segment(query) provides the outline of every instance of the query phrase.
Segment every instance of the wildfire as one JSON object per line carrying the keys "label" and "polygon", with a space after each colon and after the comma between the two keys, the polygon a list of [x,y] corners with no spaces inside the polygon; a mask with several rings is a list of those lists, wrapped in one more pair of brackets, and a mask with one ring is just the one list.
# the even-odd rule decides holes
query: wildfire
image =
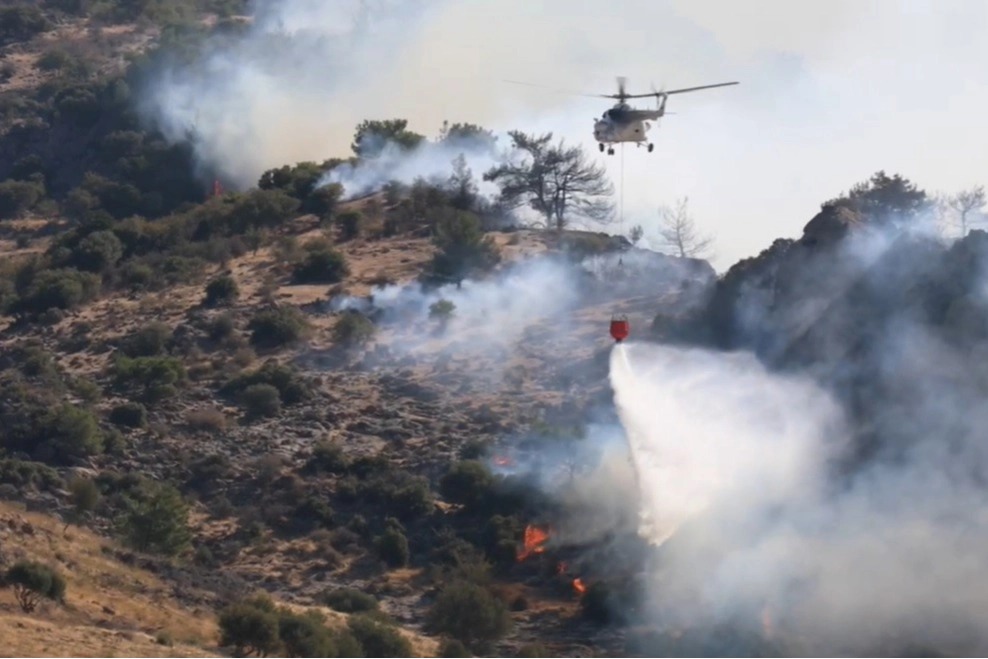
{"label": "wildfire", "polygon": [[493,463],[498,466],[510,466],[513,464],[513,460],[511,458],[503,456],[495,456],[493,459]]}
{"label": "wildfire", "polygon": [[586,592],[586,587],[583,582],[581,578],[575,578],[572,583],[573,587],[577,593],[581,595]]}
{"label": "wildfire", "polygon": [[530,525],[525,527],[524,536],[524,547],[517,552],[517,561],[523,561],[533,554],[543,553],[545,549],[542,545],[548,540],[549,536],[548,529],[544,529]]}

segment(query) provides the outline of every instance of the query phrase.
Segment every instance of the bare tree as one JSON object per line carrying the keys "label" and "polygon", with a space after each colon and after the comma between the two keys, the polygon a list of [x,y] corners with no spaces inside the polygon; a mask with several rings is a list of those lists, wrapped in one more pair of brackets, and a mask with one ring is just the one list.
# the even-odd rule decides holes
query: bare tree
{"label": "bare tree", "polygon": [[946,202],[955,214],[954,221],[960,232],[961,237],[966,236],[972,224],[984,221],[984,207],[988,201],[984,187],[979,185],[946,197]]}
{"label": "bare tree", "polygon": [[702,234],[696,227],[688,208],[688,197],[684,197],[672,207],[666,206],[660,207],[660,234],[666,247],[672,249],[677,256],[695,258],[709,258],[713,237]]}
{"label": "bare tree", "polygon": [[576,218],[583,218],[606,224],[614,218],[612,199],[613,186],[607,178],[605,169],[598,163],[589,161],[580,146],[567,147],[562,140],[555,144],[551,143],[553,134],[549,132],[538,136],[512,131],[513,146],[523,157],[521,162],[507,162],[493,167],[484,174],[484,180],[497,183],[501,189],[501,202],[505,208],[514,209],[526,204],[544,217],[546,227],[562,230]]}

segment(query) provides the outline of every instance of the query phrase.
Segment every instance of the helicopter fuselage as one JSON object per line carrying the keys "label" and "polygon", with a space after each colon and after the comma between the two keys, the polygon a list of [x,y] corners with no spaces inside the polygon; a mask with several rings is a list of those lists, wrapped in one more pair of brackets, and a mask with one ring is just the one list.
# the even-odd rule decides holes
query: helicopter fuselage
{"label": "helicopter fuselage", "polygon": [[[653,145],[647,142],[647,134],[652,125],[648,122],[661,118],[664,113],[664,107],[654,110],[634,109],[622,104],[618,104],[604,112],[600,118],[595,120],[594,127],[594,137],[599,143],[601,152],[612,145],[619,143],[636,143],[637,145],[648,144],[648,150],[652,151]],[[613,155],[613,148],[608,148],[608,153]]]}

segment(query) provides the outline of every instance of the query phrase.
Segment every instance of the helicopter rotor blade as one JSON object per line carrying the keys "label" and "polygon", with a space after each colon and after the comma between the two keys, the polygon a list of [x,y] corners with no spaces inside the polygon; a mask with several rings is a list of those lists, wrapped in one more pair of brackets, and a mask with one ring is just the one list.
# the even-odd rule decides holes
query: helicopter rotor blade
{"label": "helicopter rotor blade", "polygon": [[667,94],[675,94],[714,88],[740,84],[737,82],[726,82],[724,83],[720,83],[695,87],[672,90],[663,93]]}
{"label": "helicopter rotor blade", "polygon": [[502,79],[502,82],[545,89],[556,93],[572,95],[595,98],[619,98],[615,95],[599,94],[592,94],[571,90],[560,89],[538,84],[514,80]]}

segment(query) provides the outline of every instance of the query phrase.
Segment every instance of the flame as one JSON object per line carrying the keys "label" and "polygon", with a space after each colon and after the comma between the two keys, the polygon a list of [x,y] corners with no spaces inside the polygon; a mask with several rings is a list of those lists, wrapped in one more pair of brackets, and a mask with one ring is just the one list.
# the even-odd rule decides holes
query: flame
{"label": "flame", "polygon": [[572,583],[573,586],[576,592],[581,595],[586,592],[586,587],[583,582],[581,578],[575,578]]}
{"label": "flame", "polygon": [[545,549],[542,545],[547,541],[549,537],[548,530],[529,525],[525,527],[524,536],[524,546],[517,554],[517,560],[522,561],[526,559],[532,554],[543,553]]}
{"label": "flame", "polygon": [[511,458],[502,456],[495,456],[493,459],[494,464],[498,466],[510,466],[513,464],[513,460]]}
{"label": "flame", "polygon": [[773,634],[773,624],[771,611],[770,607],[767,605],[763,607],[761,614],[762,632],[764,637],[771,638]]}

